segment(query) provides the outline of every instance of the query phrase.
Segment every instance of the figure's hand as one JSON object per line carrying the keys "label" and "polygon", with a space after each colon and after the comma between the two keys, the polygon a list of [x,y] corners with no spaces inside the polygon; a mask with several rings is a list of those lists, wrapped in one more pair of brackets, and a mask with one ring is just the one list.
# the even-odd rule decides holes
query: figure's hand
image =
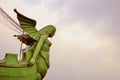
{"label": "figure's hand", "polygon": [[30,64],[34,64],[35,62],[35,58],[31,58],[30,63]]}

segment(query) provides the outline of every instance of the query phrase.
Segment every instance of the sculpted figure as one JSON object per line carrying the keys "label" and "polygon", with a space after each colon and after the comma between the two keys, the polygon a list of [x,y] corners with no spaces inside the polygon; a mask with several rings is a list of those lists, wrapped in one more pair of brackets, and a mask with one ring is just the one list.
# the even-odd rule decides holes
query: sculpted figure
{"label": "sculpted figure", "polygon": [[21,14],[15,9],[14,11],[17,13],[17,17],[20,24],[21,29],[25,32],[25,34],[19,35],[14,35],[14,37],[17,37],[22,43],[26,44],[29,48],[24,49],[22,52],[23,56],[21,61],[16,60],[17,56],[16,54],[8,53],[7,52],[6,56],[2,62],[0,62],[0,80],[2,77],[2,80],[41,80],[45,77],[46,73],[49,68],[50,65],[49,60],[49,52],[51,44],[51,43],[48,38],[52,38],[55,33],[56,29],[53,25],[48,25],[44,27],[38,31],[35,27],[36,23],[36,21],[25,16]]}
{"label": "sculpted figure", "polygon": [[18,39],[27,45],[32,46],[28,48],[30,48],[30,51],[29,49],[27,53],[27,51],[25,52],[24,53],[22,61],[23,65],[25,62],[28,63],[29,66],[31,66],[36,63],[37,65],[37,70],[39,74],[40,77],[43,78],[44,78],[45,74],[46,74],[47,70],[48,69],[50,65],[49,60],[49,52],[51,44],[51,43],[48,39],[48,37],[53,37],[54,34],[56,29],[55,28],[54,26],[50,25],[47,26],[38,31],[40,35],[39,41],[40,42],[36,41],[28,35],[24,34],[26,35],[20,35],[19,34]]}

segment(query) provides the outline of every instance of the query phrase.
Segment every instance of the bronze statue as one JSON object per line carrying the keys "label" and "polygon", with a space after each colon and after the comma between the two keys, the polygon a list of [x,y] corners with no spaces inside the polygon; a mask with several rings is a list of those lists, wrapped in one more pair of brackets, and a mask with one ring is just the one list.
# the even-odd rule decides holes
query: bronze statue
{"label": "bronze statue", "polygon": [[[0,79],[5,80],[42,80],[45,76],[48,69],[50,65],[49,60],[49,52],[51,44],[51,42],[47,39],[53,37],[54,33],[55,35],[56,28],[52,25],[48,25],[44,27],[38,31],[35,27],[36,23],[36,21],[25,16],[21,14],[15,9],[14,11],[17,13],[17,17],[20,24],[21,25],[17,27],[20,27],[24,32],[24,34],[18,35],[14,35],[14,37],[17,37],[20,41],[30,47],[26,49],[25,49],[22,51],[21,51],[23,55],[22,58],[22,60],[20,61],[17,60],[17,54],[7,53],[5,58],[3,59],[5,60],[1,60],[0,65]],[[4,13],[7,18],[8,15],[0,7],[0,15],[2,12],[2,14]],[[14,22],[15,21],[11,18],[10,20]],[[8,18],[10,18],[9,16]]]}

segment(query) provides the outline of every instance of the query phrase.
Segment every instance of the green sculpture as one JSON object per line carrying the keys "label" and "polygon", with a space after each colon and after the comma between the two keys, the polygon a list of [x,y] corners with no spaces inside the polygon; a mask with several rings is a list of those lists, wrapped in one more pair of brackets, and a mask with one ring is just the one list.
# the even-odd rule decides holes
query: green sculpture
{"label": "green sculpture", "polygon": [[48,25],[38,31],[35,27],[36,23],[36,21],[24,16],[25,15],[20,14],[16,9],[14,10],[17,14],[17,17],[20,24],[21,29],[25,32],[25,34],[19,35],[13,35],[16,37],[23,43],[30,47],[23,50],[22,53],[23,54],[22,59],[21,61],[18,61],[18,56],[17,54],[7,53],[4,59],[0,61],[0,80],[42,80],[45,76],[48,69],[50,65],[49,60],[49,52],[51,44],[51,43],[48,39],[49,37],[53,37],[53,34],[54,36],[56,30],[54,26],[52,25]]}

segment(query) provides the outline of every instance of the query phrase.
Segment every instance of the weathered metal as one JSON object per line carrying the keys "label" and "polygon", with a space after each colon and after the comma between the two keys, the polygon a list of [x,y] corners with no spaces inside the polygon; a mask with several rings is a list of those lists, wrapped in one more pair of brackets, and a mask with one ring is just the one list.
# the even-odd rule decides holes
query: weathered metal
{"label": "weathered metal", "polygon": [[26,49],[23,49],[22,54],[23,54],[22,59],[21,61],[18,61],[18,55],[16,54],[10,53],[6,53],[6,55],[4,59],[0,61],[0,79],[3,80],[41,80],[45,77],[46,73],[49,68],[50,65],[49,60],[49,52],[51,44],[51,43],[48,39],[48,38],[53,36],[56,30],[54,26],[52,25],[48,25],[44,27],[38,31],[35,27],[36,23],[36,21],[25,16],[21,14],[15,10],[16,14],[17,12],[17,17],[20,24],[21,29],[26,32],[26,34],[16,35],[15,36],[16,38],[17,36],[19,40],[28,46],[30,47]]}

